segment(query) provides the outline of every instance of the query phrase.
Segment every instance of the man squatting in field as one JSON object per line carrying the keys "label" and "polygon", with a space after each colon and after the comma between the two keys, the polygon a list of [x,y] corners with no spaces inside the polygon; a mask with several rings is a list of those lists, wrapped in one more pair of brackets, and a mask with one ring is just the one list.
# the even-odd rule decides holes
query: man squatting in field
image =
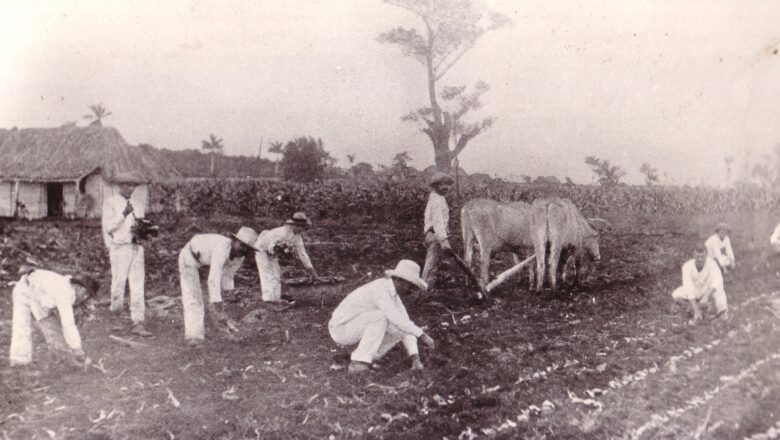
{"label": "man squatting in field", "polygon": [[269,230],[262,231],[253,245],[258,251],[255,257],[260,279],[262,295],[262,300],[269,302],[292,301],[291,297],[281,294],[281,278],[282,274],[279,259],[281,253],[288,252],[293,252],[304,266],[315,279],[320,279],[306,252],[301,234],[312,224],[303,212],[296,212],[291,219],[287,220],[285,225]]}
{"label": "man squatting in field", "polygon": [[771,245],[775,252],[780,252],[780,223],[778,223],[778,224],[774,230],[773,234],[770,237],[770,245]]}
{"label": "man squatting in field", "polygon": [[331,337],[338,345],[358,345],[351,355],[351,362],[348,368],[348,373],[356,373],[368,370],[372,362],[380,358],[401,341],[411,359],[411,369],[423,369],[418,350],[417,338],[421,337],[424,343],[433,349],[435,345],[433,339],[411,321],[401,299],[412,294],[416,287],[423,291],[427,290],[427,284],[419,277],[420,269],[418,264],[409,260],[401,260],[394,269],[385,271],[386,276],[363,285],[346,296],[333,312],[328,326]]}
{"label": "man squatting in field", "polygon": [[720,223],[715,229],[715,233],[705,241],[708,257],[713,259],[717,262],[721,269],[723,274],[736,267],[734,254],[728,234],[730,227],[725,223]]}
{"label": "man squatting in field", "polygon": [[145,278],[144,247],[133,238],[133,230],[137,223],[137,216],[143,217],[143,207],[136,206],[136,201],[130,198],[136,187],[144,182],[144,178],[133,172],[118,173],[113,180],[119,187],[119,193],[108,197],[104,202],[102,210],[102,229],[104,241],[109,253],[111,269],[111,312],[120,315],[124,306],[125,286],[129,283],[130,297],[130,312],[132,323],[132,333],[141,336],[151,336],[144,326],[145,314],[144,282]]}
{"label": "man squatting in field", "polygon": [[431,284],[442,250],[450,249],[448,238],[449,208],[445,197],[450,191],[454,180],[447,174],[437,171],[431,178],[429,185],[433,190],[429,196],[424,215],[424,240],[427,250],[422,277],[426,283]]}
{"label": "man squatting in field", "polygon": [[707,251],[703,245],[697,245],[694,250],[694,258],[683,264],[682,269],[682,286],[673,291],[672,296],[675,300],[688,301],[693,309],[693,322],[701,320],[702,316],[699,305],[709,305],[710,296],[714,299],[716,310],[716,315],[728,320],[727,299],[723,284],[723,278],[720,270],[716,262],[707,256]]}
{"label": "man squatting in field", "polygon": [[[49,347],[68,356],[71,362],[79,366],[84,366],[90,363],[82,348],[80,334],[77,327],[80,317],[87,309],[88,300],[96,293],[98,286],[97,282],[87,277],[79,278],[64,276],[52,271],[37,269],[22,275],[15,285],[12,294],[13,307],[12,318],[12,331],[9,358],[11,366],[31,364],[32,358],[32,339],[31,316],[35,318],[37,326],[41,331]],[[60,323],[52,312],[56,309]]]}
{"label": "man squatting in field", "polygon": [[178,259],[184,320],[185,338],[189,346],[199,346],[205,339],[203,294],[198,269],[202,266],[210,266],[207,283],[209,298],[209,313],[214,323],[225,326],[228,334],[238,330],[236,323],[226,316],[222,299],[222,290],[232,290],[234,286],[234,277],[246,257],[250,257],[258,250],[251,245],[257,238],[257,233],[251,228],[241,227],[239,231],[229,237],[212,233],[195,235],[180,251]]}

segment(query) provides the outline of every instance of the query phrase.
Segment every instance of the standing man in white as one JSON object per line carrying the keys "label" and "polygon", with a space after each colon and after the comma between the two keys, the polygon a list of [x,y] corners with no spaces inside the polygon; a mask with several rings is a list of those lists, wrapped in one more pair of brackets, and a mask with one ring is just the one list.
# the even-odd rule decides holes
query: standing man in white
{"label": "standing man in white", "polygon": [[730,270],[735,268],[735,259],[729,236],[730,227],[725,223],[720,223],[716,228],[714,234],[708,238],[705,242],[708,257],[713,259],[718,263],[724,275]]}
{"label": "standing man in white", "polygon": [[121,314],[124,305],[125,287],[129,283],[130,297],[130,314],[132,322],[131,332],[136,335],[147,337],[152,335],[145,327],[145,295],[144,290],[145,274],[144,247],[133,238],[133,231],[138,217],[143,215],[145,207],[136,205],[137,201],[131,197],[136,187],[146,182],[137,172],[123,172],[116,175],[112,182],[119,186],[119,193],[105,199],[102,210],[102,228],[104,241],[109,253],[111,268],[111,313]]}
{"label": "standing man in white", "polygon": [[433,275],[441,258],[442,250],[450,249],[448,238],[449,207],[445,197],[449,194],[454,182],[450,176],[441,172],[436,172],[431,178],[429,184],[432,190],[429,196],[424,215],[424,240],[427,250],[422,277],[427,284],[432,285]]}

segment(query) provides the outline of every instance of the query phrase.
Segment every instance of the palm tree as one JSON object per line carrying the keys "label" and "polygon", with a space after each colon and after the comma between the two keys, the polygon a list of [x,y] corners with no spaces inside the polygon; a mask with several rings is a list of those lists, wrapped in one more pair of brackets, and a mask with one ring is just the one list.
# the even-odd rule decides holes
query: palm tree
{"label": "palm tree", "polygon": [[[281,141],[275,141],[270,143],[270,146],[268,150],[269,153],[274,153],[283,156],[284,152],[283,145]],[[275,177],[279,177],[279,167],[281,158],[275,161]]]}
{"label": "palm tree", "polygon": [[90,105],[89,107],[92,113],[90,114],[84,115],[84,119],[95,119],[90,125],[102,126],[102,119],[112,114],[112,113],[102,106],[102,102],[98,104]]}
{"label": "palm tree", "polygon": [[202,140],[202,149],[211,155],[210,175],[214,177],[215,169],[215,155],[219,154],[223,154],[224,147],[222,144],[223,139],[219,138],[212,134],[210,134],[208,140]]}

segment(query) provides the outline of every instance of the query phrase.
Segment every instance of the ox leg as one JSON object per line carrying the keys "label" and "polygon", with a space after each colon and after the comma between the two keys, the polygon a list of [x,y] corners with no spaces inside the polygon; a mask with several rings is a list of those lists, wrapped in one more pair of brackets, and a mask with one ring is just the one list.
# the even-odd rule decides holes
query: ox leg
{"label": "ox leg", "polygon": [[480,269],[480,280],[485,286],[489,281],[489,267],[492,250],[489,246],[483,245],[480,241],[480,258],[481,262]]}
{"label": "ox leg", "polygon": [[541,241],[541,243],[537,243],[535,247],[536,257],[536,264],[535,287],[535,291],[538,292],[542,290],[545,271],[546,257],[546,241]]}
{"label": "ox leg", "polygon": [[550,260],[548,263],[548,273],[551,289],[554,293],[557,289],[557,280],[558,264],[560,260],[560,246],[554,242],[550,242],[550,250],[549,254]]}

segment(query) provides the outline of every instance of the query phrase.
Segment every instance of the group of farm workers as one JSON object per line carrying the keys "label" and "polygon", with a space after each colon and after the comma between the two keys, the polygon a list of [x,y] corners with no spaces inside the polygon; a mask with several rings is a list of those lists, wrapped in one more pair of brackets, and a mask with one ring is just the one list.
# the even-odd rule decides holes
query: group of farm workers
{"label": "group of farm workers", "polygon": [[[295,254],[314,279],[321,280],[306,252],[301,234],[312,224],[304,213],[297,212],[281,226],[258,233],[246,225],[228,236],[212,233],[196,234],[184,245],[178,256],[185,339],[189,346],[199,347],[205,339],[204,318],[207,310],[214,323],[232,336],[239,326],[225,314],[221,291],[234,289],[234,276],[246,258],[254,256],[258,268],[263,302],[277,303],[293,301],[281,289],[282,274],[279,259],[281,254]],[[385,276],[359,287],[344,298],[334,311],[328,327],[332,340],[341,345],[358,345],[352,354],[348,372],[355,373],[368,370],[371,363],[400,342],[406,350],[413,370],[423,368],[417,345],[418,337],[432,349],[434,340],[410,320],[402,299],[418,290],[427,290],[429,284],[421,278],[420,265],[404,258],[394,269],[385,270]],[[38,268],[26,268],[13,288],[12,338],[9,356],[11,365],[28,365],[32,360],[32,317],[42,333],[49,347],[77,365],[84,366],[91,362],[83,351],[78,326],[81,316],[94,307],[90,301],[96,294],[100,284],[88,277],[76,277]],[[143,203],[132,197],[136,187],[146,182],[135,172],[118,173],[112,180],[120,191],[104,200],[101,223],[103,239],[108,251],[111,269],[110,312],[117,316],[123,313],[125,292],[129,289],[130,333],[147,338],[153,334],[145,327],[145,271],[143,237],[139,231],[144,221]],[[448,207],[444,198],[453,179],[439,172],[430,183],[434,189],[425,215],[427,256],[425,276],[430,276],[441,248],[450,248],[447,239]],[[209,266],[207,280],[208,306],[204,307],[199,268]]]}
{"label": "group of farm workers", "polygon": [[[412,369],[423,369],[417,345],[418,338],[432,349],[435,341],[411,320],[402,300],[417,291],[427,290],[443,250],[451,249],[448,239],[449,208],[446,198],[454,182],[448,174],[435,173],[430,180],[431,189],[424,215],[423,237],[427,252],[422,275],[418,263],[404,259],[382,277],[359,287],[347,295],[334,310],[328,325],[329,335],[339,345],[356,345],[348,369],[349,374],[371,370],[372,363],[400,342],[409,356]],[[178,260],[186,342],[191,346],[200,346],[205,338],[204,320],[206,309],[216,325],[231,335],[237,330],[237,323],[225,315],[221,291],[234,289],[234,276],[246,258],[254,256],[259,274],[263,301],[277,303],[292,300],[281,292],[280,254],[295,254],[314,279],[320,279],[306,252],[301,234],[312,224],[303,212],[297,212],[282,226],[259,233],[245,226],[229,236],[211,233],[195,234],[179,252]],[[70,354],[70,359],[79,366],[89,362],[82,348],[77,324],[98,289],[97,282],[87,277],[73,277],[42,269],[32,269],[24,272],[13,288],[13,326],[10,359],[12,365],[27,365],[32,361],[31,316],[35,319],[50,348]],[[151,336],[144,323],[144,250],[142,240],[138,238],[139,219],[143,219],[143,206],[132,197],[134,189],[145,181],[135,173],[120,173],[114,179],[120,191],[105,200],[103,207],[102,230],[111,265],[110,310],[114,315],[123,313],[125,286],[129,284],[131,333],[142,337]],[[715,234],[694,249],[693,258],[682,265],[682,286],[673,291],[673,298],[690,303],[693,310],[693,322],[702,319],[701,307],[714,301],[716,317],[729,318],[722,274],[735,268],[734,255],[728,235],[728,225],[719,224]],[[207,281],[208,306],[204,307],[199,268],[209,266]],[[772,244],[780,252],[780,224],[771,237]],[[51,314],[54,309],[59,316],[59,326]]]}

